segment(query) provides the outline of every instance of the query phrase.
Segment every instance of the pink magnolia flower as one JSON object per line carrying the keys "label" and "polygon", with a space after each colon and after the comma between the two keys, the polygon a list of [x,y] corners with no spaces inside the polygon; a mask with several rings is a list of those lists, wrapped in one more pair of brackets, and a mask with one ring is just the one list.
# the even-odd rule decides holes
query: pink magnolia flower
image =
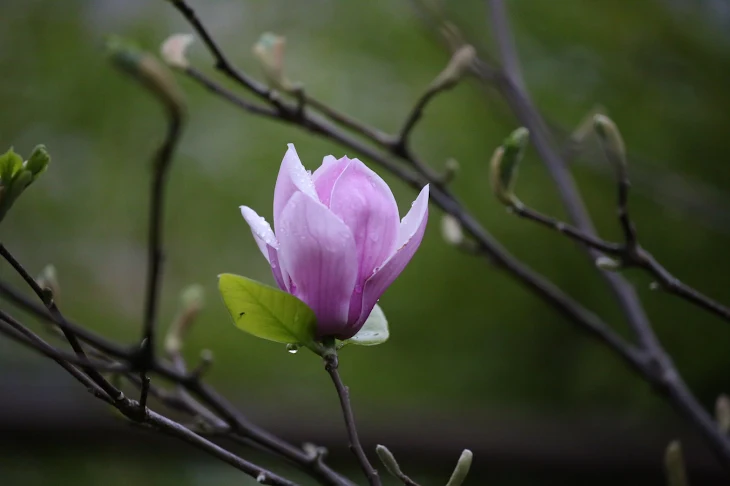
{"label": "pink magnolia flower", "polygon": [[311,307],[317,318],[317,337],[350,338],[360,330],[381,295],[403,270],[421,243],[427,222],[429,186],[423,188],[406,216],[401,221],[395,199],[387,184],[374,172],[357,159],[325,157],[320,167],[312,174],[303,167],[293,145],[289,144],[278,175],[274,195],[274,229],[250,207],[241,206],[242,215],[250,226],[258,246],[270,264],[275,280],[281,289],[296,296]]}

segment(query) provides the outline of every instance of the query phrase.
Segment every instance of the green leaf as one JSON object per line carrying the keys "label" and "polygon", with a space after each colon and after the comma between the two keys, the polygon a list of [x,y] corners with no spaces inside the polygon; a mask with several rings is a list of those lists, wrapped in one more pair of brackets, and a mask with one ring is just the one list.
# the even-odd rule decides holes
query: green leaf
{"label": "green leaf", "polygon": [[236,326],[254,336],[280,343],[294,343],[313,347],[316,328],[316,317],[311,308],[293,295],[244,277],[232,274],[221,274],[219,278],[219,289],[225,304]]}
{"label": "green leaf", "polygon": [[387,320],[380,306],[376,304],[368,318],[358,333],[353,337],[343,341],[338,342],[337,349],[341,348],[348,344],[354,344],[364,346],[372,346],[381,344],[389,339],[389,330]]}
{"label": "green leaf", "polygon": [[0,156],[0,182],[4,186],[8,186],[19,169],[22,167],[23,163],[22,157],[15,153],[11,147],[6,153]]}

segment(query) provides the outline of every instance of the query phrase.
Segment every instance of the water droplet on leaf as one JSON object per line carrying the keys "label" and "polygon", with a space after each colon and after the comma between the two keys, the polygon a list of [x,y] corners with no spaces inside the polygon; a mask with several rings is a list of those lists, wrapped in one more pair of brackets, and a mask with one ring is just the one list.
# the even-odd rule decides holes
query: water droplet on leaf
{"label": "water droplet on leaf", "polygon": [[290,343],[291,344],[287,344],[286,347],[287,351],[291,354],[296,354],[298,351],[300,346],[298,344]]}

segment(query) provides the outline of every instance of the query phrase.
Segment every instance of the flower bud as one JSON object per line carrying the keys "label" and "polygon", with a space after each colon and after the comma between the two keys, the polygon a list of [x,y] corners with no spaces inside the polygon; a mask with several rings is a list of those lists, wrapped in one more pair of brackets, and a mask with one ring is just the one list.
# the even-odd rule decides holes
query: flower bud
{"label": "flower bud", "polygon": [[514,194],[513,189],[516,182],[518,166],[523,155],[529,138],[529,132],[526,128],[522,127],[514,131],[494,153],[490,163],[491,181],[493,191],[498,199],[505,204],[509,206],[514,206],[520,203]]}
{"label": "flower bud", "polygon": [[111,56],[111,60],[118,68],[132,76],[155,94],[171,113],[180,118],[185,110],[185,102],[182,94],[170,71],[153,56],[140,50],[121,39],[113,38],[106,44]]}
{"label": "flower bud", "polygon": [[253,48],[253,53],[258,59],[264,71],[264,75],[272,86],[283,91],[292,91],[294,88],[294,84],[287,80],[284,74],[284,58],[286,41],[285,37],[268,32],[261,35],[258,41]]}
{"label": "flower bud", "polygon": [[666,447],[664,462],[668,486],[688,486],[686,473],[682,451],[681,443],[675,439]]}
{"label": "flower bud", "polygon": [[204,304],[204,289],[198,284],[194,284],[185,288],[180,295],[180,307],[177,316],[170,326],[164,342],[165,352],[170,356],[181,353],[184,339],[188,331]]}
{"label": "flower bud", "polygon": [[467,73],[469,68],[476,57],[476,49],[470,45],[463,45],[453,54],[449,62],[442,72],[434,79],[430,86],[430,89],[445,89],[453,87]]}
{"label": "flower bud", "polygon": [[36,279],[37,284],[45,291],[50,292],[54,300],[58,298],[60,287],[55,266],[49,264],[43,269]]}
{"label": "flower bud", "polygon": [[604,255],[600,255],[602,256],[597,257],[594,263],[595,263],[596,267],[602,270],[615,271],[621,269],[623,265],[621,261],[612,258]]}
{"label": "flower bud", "polygon": [[473,455],[471,451],[466,448],[462,453],[452,474],[446,486],[461,486],[466,478],[471,466]]}
{"label": "flower bud", "polygon": [[441,223],[441,229],[444,240],[451,245],[458,246],[464,242],[464,236],[461,224],[456,218],[449,214],[445,214],[442,218]]}
{"label": "flower bud", "polygon": [[161,46],[160,50],[160,54],[165,63],[171,67],[183,70],[187,69],[190,65],[185,53],[194,40],[194,36],[191,34],[174,34],[166,39]]}
{"label": "flower bud", "polygon": [[607,157],[611,163],[615,165],[617,169],[622,171],[626,169],[625,146],[622,137],[616,125],[611,119],[604,115],[598,113],[593,119],[594,129],[598,136],[602,147]]}
{"label": "flower bud", "polygon": [[376,445],[376,452],[380,459],[383,464],[392,475],[398,478],[402,476],[403,473],[400,467],[395,458],[388,448],[382,445]]}

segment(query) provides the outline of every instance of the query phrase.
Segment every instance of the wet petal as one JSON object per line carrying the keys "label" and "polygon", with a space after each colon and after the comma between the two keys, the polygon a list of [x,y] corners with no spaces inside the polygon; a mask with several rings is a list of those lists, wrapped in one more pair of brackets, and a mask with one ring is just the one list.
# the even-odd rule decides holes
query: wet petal
{"label": "wet petal", "polygon": [[338,336],[347,325],[350,298],[354,288],[357,275],[357,259],[354,239],[348,227],[322,204],[301,192],[293,195],[281,214],[278,233],[279,245],[279,256],[283,273],[289,276],[292,283],[290,292],[308,304],[314,311],[318,320],[318,336]]}
{"label": "wet petal", "polygon": [[330,210],[340,218],[350,229],[354,237],[358,256],[359,280],[363,282],[372,274],[375,268],[383,264],[395,249],[399,228],[399,219],[397,203],[390,189],[383,179],[355,158],[345,169],[335,183],[330,200]]}
{"label": "wet petal", "polygon": [[246,206],[240,206],[241,213],[245,220],[249,225],[255,240],[260,250],[271,266],[274,277],[278,285],[282,290],[286,290],[278,259],[278,251],[279,244],[269,224],[264,218],[260,216],[252,209]]}
{"label": "wet petal", "polygon": [[344,157],[338,160],[332,156],[328,156],[323,159],[323,164],[313,173],[312,178],[318,195],[320,200],[325,206],[330,207],[330,200],[333,188],[337,180],[345,169],[350,165],[351,161],[348,157]]}
{"label": "wet petal", "polygon": [[427,185],[422,190],[410,210],[400,223],[395,252],[388,259],[381,268],[375,270],[375,274],[367,280],[364,287],[361,313],[355,324],[358,329],[364,323],[378,299],[404,269],[411,259],[422,241],[428,217],[428,206],[429,186]]}
{"label": "wet petal", "polygon": [[311,197],[316,200],[319,200],[310,175],[303,166],[299,158],[294,145],[290,143],[287,151],[282,162],[276,183],[274,195],[274,226],[278,229],[278,220],[279,216],[292,196],[297,192],[301,192]]}

